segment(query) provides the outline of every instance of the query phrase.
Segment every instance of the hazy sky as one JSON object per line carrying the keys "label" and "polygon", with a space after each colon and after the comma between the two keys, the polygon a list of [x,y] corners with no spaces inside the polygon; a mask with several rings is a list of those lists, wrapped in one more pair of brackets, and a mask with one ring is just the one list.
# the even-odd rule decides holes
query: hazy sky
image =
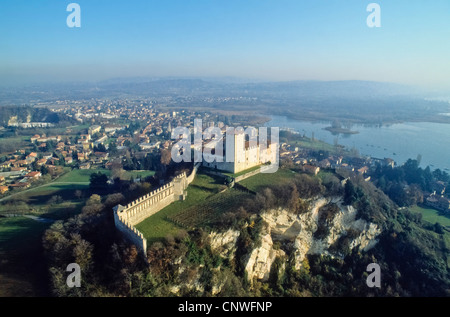
{"label": "hazy sky", "polygon": [[[229,76],[275,80],[340,80],[355,79],[397,82],[450,89],[450,0],[391,0],[387,1],[357,0],[163,0],[77,0],[81,8],[81,28],[68,29],[66,6],[73,1],[55,0],[0,0],[0,85],[29,82],[97,80],[115,77],[142,76]],[[368,28],[366,7],[371,1],[381,5],[381,28]]]}

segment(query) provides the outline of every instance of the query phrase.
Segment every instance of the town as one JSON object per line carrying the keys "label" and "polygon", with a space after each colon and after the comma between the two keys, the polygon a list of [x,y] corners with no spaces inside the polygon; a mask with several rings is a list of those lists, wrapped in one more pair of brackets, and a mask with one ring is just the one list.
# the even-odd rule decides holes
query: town
{"label": "town", "polygon": [[[120,171],[157,171],[161,162],[155,162],[155,157],[161,155],[161,151],[169,152],[178,139],[172,137],[172,131],[177,127],[186,127],[193,130],[195,120],[201,120],[204,128],[215,127],[224,133],[228,125],[233,126],[242,125],[247,128],[254,120],[244,117],[236,124],[232,124],[238,115],[214,114],[208,111],[196,111],[181,109],[168,109],[151,100],[134,100],[126,99],[117,101],[96,100],[89,102],[73,102],[63,101],[54,103],[52,111],[71,119],[74,124],[61,127],[51,123],[35,122],[18,122],[13,116],[0,132],[11,131],[20,132],[21,140],[17,145],[0,154],[0,197],[4,202],[8,196],[17,194],[29,189],[51,183],[71,171],[76,170],[100,171],[113,170],[115,176]],[[375,158],[361,155],[338,145],[330,145],[289,130],[282,130],[279,147],[279,158],[282,165],[299,167],[309,174],[317,175],[320,170],[339,170],[361,175],[369,182],[379,166],[393,168],[397,165],[392,158]],[[418,202],[445,213],[449,213],[450,201],[446,193],[445,183],[439,179],[429,185],[429,190],[420,192],[422,197]],[[212,162],[210,157],[202,163],[206,167],[236,173],[257,166],[259,160],[255,159],[254,165],[228,166],[213,155],[213,159],[219,162]],[[275,160],[261,156],[260,165]],[[250,155],[257,157],[248,148],[246,154],[247,162]],[[203,140],[203,146],[210,147],[210,140]],[[271,157],[275,152],[272,144],[269,148]],[[409,186],[404,184],[404,190],[409,193]],[[135,181],[141,180],[138,172]],[[249,141],[241,140],[248,147]]]}

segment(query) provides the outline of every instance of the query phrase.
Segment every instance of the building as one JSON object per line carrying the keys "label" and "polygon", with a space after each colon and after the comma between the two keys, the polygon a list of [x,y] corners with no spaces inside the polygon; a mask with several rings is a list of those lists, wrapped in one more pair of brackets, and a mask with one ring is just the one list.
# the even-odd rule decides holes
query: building
{"label": "building", "polygon": [[91,168],[91,163],[89,162],[84,163],[80,164],[79,169],[83,170],[87,170]]}
{"label": "building", "polygon": [[78,161],[83,162],[81,161],[85,161],[85,155],[82,153],[77,153],[77,157]]}
{"label": "building", "polygon": [[426,200],[426,204],[431,207],[443,212],[450,213],[450,200],[447,198],[443,196],[439,196],[435,194],[431,194]]}
{"label": "building", "polygon": [[12,184],[8,187],[15,189],[13,188],[28,188],[30,187],[30,183],[28,182],[17,182],[19,183]]}
{"label": "building", "polygon": [[30,140],[33,144],[34,143],[39,139],[41,138],[41,136],[37,134],[33,136],[30,138]]}
{"label": "building", "polygon": [[42,175],[41,172],[35,171],[33,172],[31,172],[25,175],[25,177],[30,179],[35,180],[39,179]]}
{"label": "building", "polygon": [[0,186],[0,194],[5,194],[9,189],[7,186]]}
{"label": "building", "polygon": [[317,166],[308,165],[304,165],[303,167],[303,171],[310,174],[316,175],[320,172],[320,168]]}
{"label": "building", "polygon": [[[232,173],[237,173],[256,166],[272,162],[273,163],[277,162],[278,144],[269,142],[267,143],[266,147],[261,147],[261,143],[245,141],[246,134],[243,132],[227,133],[224,141],[219,139],[206,141],[208,142],[203,148],[203,152],[202,165],[211,168]],[[220,142],[222,142],[223,149],[222,153],[215,153],[216,148],[221,146]]]}
{"label": "building", "polygon": [[358,172],[359,174],[363,175],[367,173],[369,169],[367,166],[364,166],[360,168],[359,167]]}
{"label": "building", "polygon": [[94,135],[95,133],[99,133],[101,129],[101,126],[99,125],[93,125],[95,126],[91,126],[89,129],[89,131],[88,131],[90,135]]}

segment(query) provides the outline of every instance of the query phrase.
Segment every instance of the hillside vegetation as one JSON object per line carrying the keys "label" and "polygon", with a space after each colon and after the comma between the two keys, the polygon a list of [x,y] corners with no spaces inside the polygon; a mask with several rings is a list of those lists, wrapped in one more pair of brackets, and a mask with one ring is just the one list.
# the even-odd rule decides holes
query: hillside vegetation
{"label": "hillside vegetation", "polygon": [[[189,190],[187,201],[174,203],[156,219],[158,215],[148,218],[172,225],[164,239],[160,229],[158,239],[150,239],[146,264],[137,249],[121,240],[113,225],[111,207],[118,201],[111,196],[103,205],[99,200],[84,207],[82,213],[64,222],[56,222],[44,235],[44,245],[49,263],[53,294],[60,296],[319,296],[448,296],[450,287],[448,260],[449,248],[443,235],[427,224],[416,214],[400,208],[372,184],[357,176],[350,177],[343,187],[338,174],[325,173],[314,176],[283,169],[272,181],[253,188],[256,192],[234,197],[236,188],[221,192],[219,184],[200,174]],[[81,264],[84,283],[80,289],[68,289],[65,285],[65,265],[74,262]],[[379,263],[382,273],[382,288],[370,288],[366,285],[367,267],[369,263]],[[157,222],[139,225],[152,228]],[[222,197],[226,198],[232,202],[221,201]]]}

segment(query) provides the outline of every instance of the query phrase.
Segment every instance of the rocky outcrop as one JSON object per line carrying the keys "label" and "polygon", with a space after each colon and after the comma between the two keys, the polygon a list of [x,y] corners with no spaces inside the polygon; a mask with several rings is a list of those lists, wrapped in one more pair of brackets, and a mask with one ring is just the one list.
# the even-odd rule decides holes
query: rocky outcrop
{"label": "rocky outcrop", "polygon": [[[249,280],[255,278],[264,281],[268,279],[272,263],[276,257],[282,257],[293,251],[296,269],[300,269],[307,254],[325,254],[334,257],[343,257],[337,251],[329,249],[342,237],[348,236],[350,241],[347,247],[351,250],[356,249],[362,251],[367,251],[377,243],[376,237],[382,232],[375,224],[356,218],[357,210],[350,206],[344,206],[338,198],[333,199],[322,198],[312,201],[309,212],[299,215],[295,215],[284,209],[268,210],[261,215],[266,224],[263,234],[261,246],[255,249],[249,254],[245,267]],[[314,237],[319,225],[320,209],[332,203],[338,207],[338,211],[328,223],[327,234],[320,238]],[[283,245],[289,245],[289,252],[274,248],[274,241],[279,241]]]}
{"label": "rocky outcrop", "polygon": [[209,236],[210,240],[211,249],[214,251],[219,253],[222,257],[230,260],[234,257],[236,250],[236,243],[239,236],[241,232],[234,230],[230,229],[224,232],[211,232]]}
{"label": "rocky outcrop", "polygon": [[285,257],[285,252],[279,249],[277,250],[273,248],[273,241],[270,232],[262,235],[262,242],[260,247],[253,249],[248,257],[246,267],[245,265],[245,270],[249,279],[251,280],[254,278],[261,280],[266,281],[268,280],[271,268],[274,261],[277,257]]}
{"label": "rocky outcrop", "polygon": [[[307,255],[312,254],[320,254],[338,258],[343,258],[342,249],[350,251],[355,249],[359,251],[367,251],[376,245],[378,236],[382,230],[375,224],[357,218],[357,210],[350,206],[343,205],[340,198],[325,198],[321,197],[310,201],[309,212],[297,215],[283,208],[268,210],[261,214],[264,224],[259,236],[260,242],[241,259],[250,282],[255,280],[268,281],[274,262],[278,257],[285,266],[288,259],[293,260],[296,270],[301,268]],[[211,250],[231,262],[235,259],[240,230],[229,229],[223,232],[213,232],[209,234]],[[217,281],[213,289],[213,294],[219,293],[224,281]],[[327,214],[326,229],[323,228],[323,213],[329,210],[334,212]],[[200,290],[198,281],[195,280],[187,288]],[[343,246],[335,247],[343,240],[340,238],[346,238]],[[316,234],[321,226],[321,234]]]}

